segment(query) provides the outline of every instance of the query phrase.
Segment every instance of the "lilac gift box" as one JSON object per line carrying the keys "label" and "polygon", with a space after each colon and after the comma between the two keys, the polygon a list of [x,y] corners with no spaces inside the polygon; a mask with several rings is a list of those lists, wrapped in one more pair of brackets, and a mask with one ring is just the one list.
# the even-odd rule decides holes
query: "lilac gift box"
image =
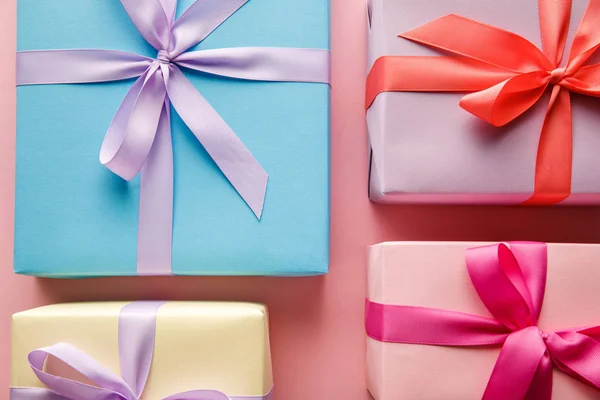
{"label": "lilac gift box", "polygon": [[[518,204],[530,198],[533,193],[537,150],[550,95],[548,91],[529,111],[501,129],[488,124],[459,107],[460,99],[467,93],[415,92],[388,92],[379,94],[366,113],[371,152],[370,197],[375,202],[390,203]],[[503,0],[480,0],[475,3],[468,0],[368,0],[368,60],[369,70],[381,56],[441,56],[440,52],[397,36],[448,14],[455,14],[516,33],[541,48],[540,26],[537,1]],[[600,102],[596,98],[572,94],[573,152],[571,195],[559,204],[596,204],[600,202],[600,160],[596,155],[600,142],[597,127],[600,123]],[[566,45],[564,60],[570,49],[572,40],[588,4],[587,0],[573,0],[569,36]]]}

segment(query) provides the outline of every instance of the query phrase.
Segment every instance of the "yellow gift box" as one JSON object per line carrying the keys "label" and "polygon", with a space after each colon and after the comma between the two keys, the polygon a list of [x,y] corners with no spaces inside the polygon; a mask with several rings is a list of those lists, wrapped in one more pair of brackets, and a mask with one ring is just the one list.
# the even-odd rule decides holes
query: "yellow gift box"
{"label": "yellow gift box", "polygon": [[[214,302],[167,302],[157,307],[155,328],[154,349],[150,371],[141,400],[163,399],[176,393],[197,390],[214,390],[223,392],[232,398],[266,398],[273,386],[266,307],[258,304]],[[100,303],[77,303],[46,306],[13,315],[12,335],[11,388],[45,388],[30,364],[30,353],[60,343],[66,343],[86,353],[100,364],[120,377],[119,328],[123,309],[132,303],[122,302],[104,302]]]}

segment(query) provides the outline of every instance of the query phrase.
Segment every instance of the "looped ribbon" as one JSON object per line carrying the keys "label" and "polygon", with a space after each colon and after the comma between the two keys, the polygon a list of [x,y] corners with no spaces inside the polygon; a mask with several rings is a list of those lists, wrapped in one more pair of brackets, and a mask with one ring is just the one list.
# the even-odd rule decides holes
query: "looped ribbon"
{"label": "looped ribbon", "polygon": [[268,175],[251,153],[227,124],[200,94],[179,68],[186,68],[222,77],[257,81],[329,83],[329,51],[317,49],[252,47],[187,51],[202,41],[249,0],[197,0],[176,20],[177,0],[120,0],[138,31],[158,52],[156,59],[117,51],[95,49],[26,51],[17,53],[17,85],[29,85],[104,82],[137,78],[117,112],[106,134],[100,153],[100,161],[111,171],[126,180],[131,180],[141,172],[138,241],[138,274],[143,275],[162,275],[172,273],[171,262],[173,203],[173,156],[170,125],[171,104],[231,184],[259,219],[263,211]]}
{"label": "looped ribbon", "polygon": [[503,346],[483,395],[483,400],[550,400],[552,396],[552,380],[553,366],[568,375],[595,388],[600,390],[600,326],[552,332],[544,332],[537,327],[545,290],[547,269],[547,246],[541,243],[511,243],[510,247],[505,244],[497,244],[474,248],[467,250],[466,263],[470,278],[480,298],[494,318],[485,317],[441,309],[381,304],[366,300],[366,329],[369,336],[377,341],[424,345],[469,347],[486,346]]}
{"label": "looped ribbon", "polygon": [[[11,388],[10,400],[140,400],[150,373],[154,348],[157,310],[166,302],[154,302],[140,301],[126,305],[121,311],[119,317],[119,353],[122,378],[103,366],[86,353],[69,344],[61,343],[45,348],[32,351],[28,357],[30,365],[37,377],[48,388]],[[272,400],[272,392],[263,396],[244,396],[230,397],[220,391],[212,390],[195,390],[172,395],[161,400]],[[63,377],[44,371],[44,366],[48,357],[53,357],[69,366],[95,385]]]}
{"label": "looped ribbon", "polygon": [[567,198],[571,191],[572,169],[572,122],[570,92],[596,97],[600,96],[600,64],[584,65],[600,45],[600,0],[590,0],[575,37],[565,67],[561,65],[570,23],[572,0],[538,0],[539,14],[543,51],[524,38],[504,30],[456,15],[447,15],[398,36],[447,53],[453,56],[384,56],[375,61],[367,80],[366,105],[367,110],[381,92],[472,92],[461,98],[460,107],[494,126],[506,125],[530,109],[542,96],[548,87],[552,87],[550,100],[541,133],[537,156],[533,196],[524,204],[555,204]]}

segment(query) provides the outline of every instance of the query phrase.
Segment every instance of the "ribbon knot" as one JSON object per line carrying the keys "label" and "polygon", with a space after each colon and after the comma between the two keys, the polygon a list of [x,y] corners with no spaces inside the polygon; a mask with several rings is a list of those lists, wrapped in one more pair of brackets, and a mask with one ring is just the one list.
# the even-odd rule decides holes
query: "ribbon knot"
{"label": "ribbon knot", "polygon": [[171,58],[168,52],[164,50],[159,50],[157,57],[157,60],[162,64],[170,64],[171,62]]}
{"label": "ribbon knot", "polygon": [[550,72],[550,83],[553,85],[560,85],[563,80],[565,77],[566,72],[566,68],[557,68]]}
{"label": "ribbon knot", "polygon": [[466,265],[472,283],[480,299],[493,317],[491,318],[445,310],[420,307],[381,304],[367,301],[366,318],[367,333],[372,338],[384,342],[458,347],[501,346],[501,350],[483,396],[483,400],[550,400],[552,396],[552,381],[553,367],[578,380],[600,390],[600,326],[546,333],[537,326],[545,291],[547,268],[547,249],[544,243],[511,243],[490,245],[467,250]]}
{"label": "ribbon knot", "polygon": [[549,336],[548,334],[540,330],[540,335],[541,333],[542,339],[546,342],[548,340]]}

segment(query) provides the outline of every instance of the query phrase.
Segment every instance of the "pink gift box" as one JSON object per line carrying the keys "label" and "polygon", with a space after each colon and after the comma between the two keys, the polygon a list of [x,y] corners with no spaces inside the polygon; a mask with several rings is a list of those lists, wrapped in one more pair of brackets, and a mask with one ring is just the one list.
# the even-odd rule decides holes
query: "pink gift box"
{"label": "pink gift box", "polygon": [[[371,151],[370,197],[373,201],[384,203],[458,203],[481,204],[518,204],[530,198],[533,192],[537,149],[550,95],[549,91],[526,113],[502,128],[491,126],[459,107],[460,99],[467,93],[415,92],[388,92],[379,94],[367,112],[367,121]],[[370,69],[378,58],[385,56],[435,56],[448,55],[397,36],[448,14],[456,14],[516,33],[541,48],[540,26],[537,1],[507,0],[368,0],[368,65]],[[600,144],[600,99],[571,94],[573,126],[573,154],[571,196],[560,204],[600,204],[600,159],[597,155]],[[573,0],[570,29],[563,62],[567,57],[575,33],[589,0]],[[597,55],[588,62],[597,62]]]}
{"label": "pink gift box", "polygon": [[[379,304],[424,307],[461,312],[492,318],[475,290],[466,267],[465,256],[467,249],[487,244],[471,242],[390,242],[370,247],[368,259],[368,300]],[[476,400],[481,399],[500,352],[500,347],[447,347],[428,345],[389,343],[367,338],[367,355],[368,389],[376,400]],[[599,325],[600,313],[597,306],[600,302],[600,245],[572,244],[547,244],[548,262],[546,288],[538,326],[544,332]],[[555,369],[553,376],[553,400],[588,400],[600,398],[600,392]]]}

